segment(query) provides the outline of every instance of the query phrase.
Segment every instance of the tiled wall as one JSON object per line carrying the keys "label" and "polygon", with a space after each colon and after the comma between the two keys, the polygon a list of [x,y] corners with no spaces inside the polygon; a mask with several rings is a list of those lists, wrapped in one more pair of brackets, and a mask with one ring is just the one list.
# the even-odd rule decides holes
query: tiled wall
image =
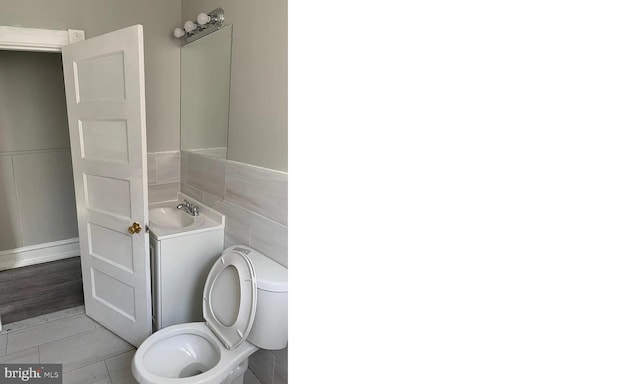
{"label": "tiled wall", "polygon": [[[180,157],[181,192],[226,215],[225,248],[237,244],[245,244],[259,251],[286,267],[288,262],[288,174],[282,172],[182,151]],[[287,348],[276,351],[261,350],[252,355],[249,361],[249,367],[263,384],[278,384],[287,383]]]}
{"label": "tiled wall", "polygon": [[225,247],[237,244],[245,244],[263,253],[284,266],[288,264],[287,234],[288,214],[288,177],[286,173],[266,169],[232,161],[228,161],[184,151],[181,152],[181,192],[196,199],[226,215],[227,219],[225,234]]}
{"label": "tiled wall", "polygon": [[179,190],[180,178],[180,151],[170,151],[168,152],[161,152],[147,153],[148,189],[149,204],[167,201],[175,201]]}

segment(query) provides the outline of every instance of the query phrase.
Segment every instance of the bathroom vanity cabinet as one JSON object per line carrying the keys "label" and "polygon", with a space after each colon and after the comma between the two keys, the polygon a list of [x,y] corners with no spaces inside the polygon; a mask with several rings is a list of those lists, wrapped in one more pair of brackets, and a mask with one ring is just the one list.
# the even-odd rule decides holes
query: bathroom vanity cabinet
{"label": "bathroom vanity cabinet", "polygon": [[150,228],[151,283],[152,287],[152,318],[154,331],[176,324],[203,321],[203,309],[202,305],[204,285],[208,274],[212,266],[223,251],[224,237],[224,216],[214,217],[217,212],[213,214],[203,215],[199,217],[203,224],[197,226],[180,230],[173,228],[164,228],[156,225],[151,221]]}

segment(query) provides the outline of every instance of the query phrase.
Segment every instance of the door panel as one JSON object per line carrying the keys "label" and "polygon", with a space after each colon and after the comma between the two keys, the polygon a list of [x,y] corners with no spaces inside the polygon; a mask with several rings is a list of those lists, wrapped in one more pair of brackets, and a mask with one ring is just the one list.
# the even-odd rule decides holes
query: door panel
{"label": "door panel", "polygon": [[151,316],[149,238],[145,231],[130,233],[128,229],[135,221],[144,229],[148,222],[147,193],[145,104],[144,93],[144,70],[142,26],[138,25],[113,32],[64,47],[62,51],[73,164],[86,312],[89,316],[137,347],[151,332]]}
{"label": "door panel", "polygon": [[124,63],[124,52],[119,51],[98,57],[90,57],[74,63],[74,69],[76,76],[76,87],[77,85],[76,99],[78,103],[101,101],[117,101],[126,99],[126,83]]}
{"label": "door panel", "polygon": [[126,120],[99,120],[95,121],[85,120],[79,123],[80,134],[81,154],[82,158],[85,158],[98,161],[113,162],[127,164],[129,163],[129,155],[127,143],[128,130],[127,129]]}

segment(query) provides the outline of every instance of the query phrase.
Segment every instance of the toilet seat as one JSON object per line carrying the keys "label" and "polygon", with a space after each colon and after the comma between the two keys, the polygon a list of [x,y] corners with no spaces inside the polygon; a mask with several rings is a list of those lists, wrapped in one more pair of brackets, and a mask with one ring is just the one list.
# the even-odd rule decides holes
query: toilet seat
{"label": "toilet seat", "polygon": [[[255,318],[257,298],[257,283],[254,266],[249,258],[240,249],[234,248],[229,252],[225,252],[214,264],[206,280],[203,297],[203,316],[207,325],[228,350],[232,350],[238,347],[248,336]],[[235,301],[231,299],[235,296]]]}

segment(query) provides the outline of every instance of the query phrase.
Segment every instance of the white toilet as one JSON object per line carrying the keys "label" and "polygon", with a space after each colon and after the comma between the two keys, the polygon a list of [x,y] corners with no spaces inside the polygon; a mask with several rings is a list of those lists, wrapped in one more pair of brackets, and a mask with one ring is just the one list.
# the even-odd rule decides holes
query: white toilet
{"label": "white toilet", "polygon": [[203,299],[203,313],[205,321],[175,325],[159,330],[144,341],[136,351],[132,364],[133,377],[141,384],[241,384],[248,365],[248,357],[260,348],[267,349],[282,349],[287,345],[288,335],[287,309],[288,305],[288,288],[287,269],[251,248],[244,246],[233,246],[226,249],[212,267],[205,284]]}

